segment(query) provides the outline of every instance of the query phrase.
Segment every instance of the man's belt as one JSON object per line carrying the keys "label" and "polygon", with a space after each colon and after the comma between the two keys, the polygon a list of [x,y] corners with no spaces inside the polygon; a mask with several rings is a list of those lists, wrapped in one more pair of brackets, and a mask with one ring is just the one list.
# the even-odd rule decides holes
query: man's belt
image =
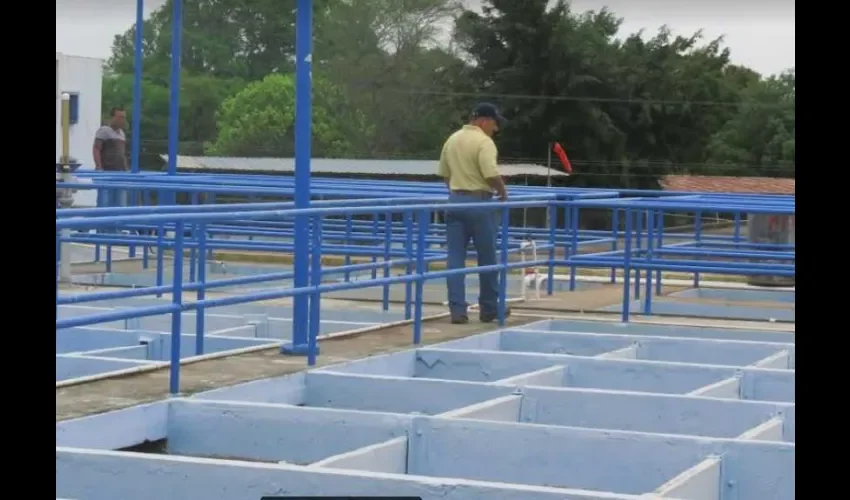
{"label": "man's belt", "polygon": [[489,191],[473,190],[452,190],[451,193],[461,195],[468,195],[484,197],[492,197],[493,193]]}

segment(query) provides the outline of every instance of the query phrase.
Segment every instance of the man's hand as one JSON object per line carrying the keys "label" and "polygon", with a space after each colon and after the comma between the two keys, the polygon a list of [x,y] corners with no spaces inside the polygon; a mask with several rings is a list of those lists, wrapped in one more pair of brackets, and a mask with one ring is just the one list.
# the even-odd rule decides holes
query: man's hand
{"label": "man's hand", "polygon": [[499,195],[499,200],[505,202],[503,201],[508,201],[508,196],[507,191],[502,191]]}

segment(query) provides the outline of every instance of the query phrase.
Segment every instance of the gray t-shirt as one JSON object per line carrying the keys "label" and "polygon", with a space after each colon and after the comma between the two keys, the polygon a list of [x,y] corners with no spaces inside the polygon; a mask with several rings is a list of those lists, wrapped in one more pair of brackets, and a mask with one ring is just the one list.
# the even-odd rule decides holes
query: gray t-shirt
{"label": "gray t-shirt", "polygon": [[120,129],[116,130],[109,126],[103,126],[96,132],[95,141],[99,141],[102,143],[101,154],[101,165],[104,171],[124,171],[128,170],[126,151],[126,140],[124,131]]}

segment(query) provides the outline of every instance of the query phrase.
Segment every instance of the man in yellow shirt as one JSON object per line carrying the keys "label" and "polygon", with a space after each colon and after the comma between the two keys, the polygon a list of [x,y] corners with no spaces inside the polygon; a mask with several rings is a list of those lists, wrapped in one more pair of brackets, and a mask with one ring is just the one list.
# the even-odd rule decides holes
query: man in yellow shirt
{"label": "man in yellow shirt", "polygon": [[[448,203],[480,203],[492,200],[494,192],[500,200],[507,200],[507,192],[497,167],[497,148],[492,137],[505,122],[497,107],[488,103],[480,103],[474,109],[469,123],[451,135],[444,144],[441,155],[438,173],[445,181],[450,193]],[[447,263],[449,269],[465,268],[468,242],[472,240],[476,253],[479,266],[496,265],[496,237],[498,230],[498,215],[495,209],[470,208],[446,211]],[[480,318],[481,322],[491,322],[497,318],[498,290],[498,271],[479,273],[480,294],[479,298]],[[465,292],[465,275],[454,275],[447,278],[448,297],[452,323],[461,324],[468,322],[467,307]]]}

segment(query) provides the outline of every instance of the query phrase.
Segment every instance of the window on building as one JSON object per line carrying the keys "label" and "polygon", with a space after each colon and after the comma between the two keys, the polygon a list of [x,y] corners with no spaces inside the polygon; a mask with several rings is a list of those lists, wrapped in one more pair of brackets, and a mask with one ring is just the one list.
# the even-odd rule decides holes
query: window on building
{"label": "window on building", "polygon": [[77,124],[79,120],[79,93],[69,93],[70,98],[69,103],[69,123],[72,125]]}

